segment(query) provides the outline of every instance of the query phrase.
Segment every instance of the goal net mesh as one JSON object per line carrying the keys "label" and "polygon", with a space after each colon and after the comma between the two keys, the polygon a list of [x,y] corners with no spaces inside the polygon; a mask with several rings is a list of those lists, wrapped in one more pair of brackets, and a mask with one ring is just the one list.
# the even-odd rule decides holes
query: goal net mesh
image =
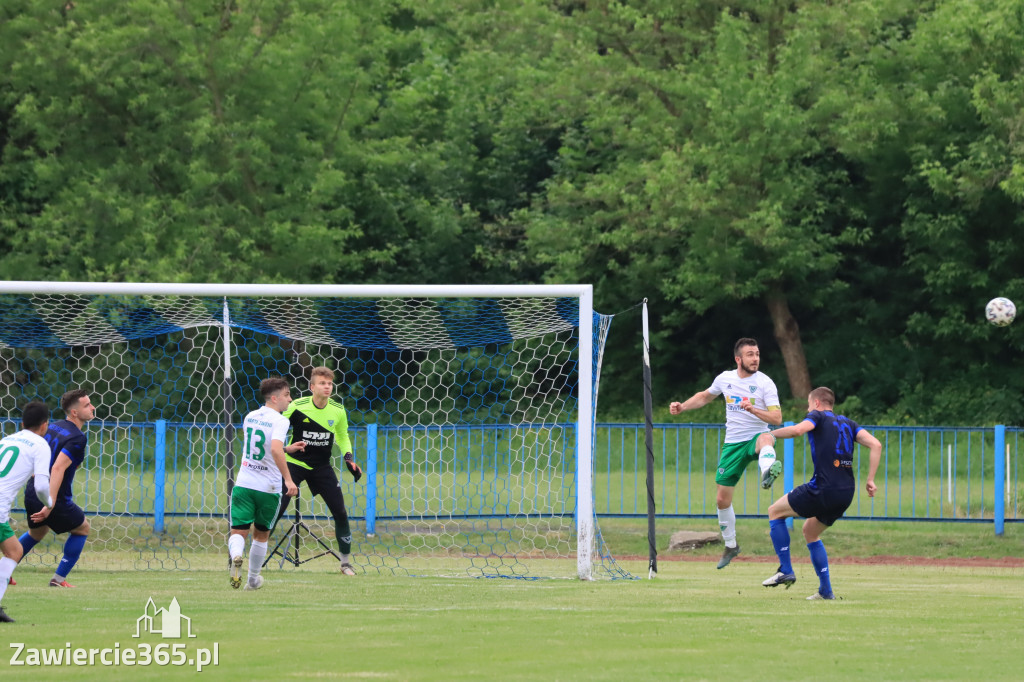
{"label": "goal net mesh", "polygon": [[[323,364],[335,370],[335,398],[347,407],[354,456],[366,475],[355,484],[335,451],[335,462],[351,523],[355,569],[367,573],[517,577],[576,576],[579,311],[577,298],[309,298],[0,294],[0,425],[4,436],[17,430],[19,410],[28,400],[43,399],[58,420],[60,396],[71,388],[86,388],[98,411],[87,427],[87,456],[74,479],[74,497],[93,527],[79,565],[103,569],[164,569],[220,568],[225,565],[230,486],[240,461],[242,417],[260,405],[258,383],[268,375],[289,379],[293,397],[308,394],[309,369]],[[271,537],[269,569],[338,570],[334,557],[315,558],[327,548],[337,552],[333,522],[325,506],[302,485],[298,507],[309,532],[295,526],[294,503]],[[50,535],[23,560],[29,565],[55,566],[65,537]],[[596,577],[631,577],[614,562],[596,531],[592,573]],[[593,395],[595,409],[601,355],[612,318],[594,314]],[[11,520],[19,534],[25,527],[25,513],[15,510]],[[593,437],[593,419],[583,427]]]}

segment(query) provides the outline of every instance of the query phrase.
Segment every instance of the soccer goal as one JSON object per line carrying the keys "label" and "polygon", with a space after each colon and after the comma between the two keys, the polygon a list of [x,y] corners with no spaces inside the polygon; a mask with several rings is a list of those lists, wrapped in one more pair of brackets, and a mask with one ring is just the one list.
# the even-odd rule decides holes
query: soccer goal
{"label": "soccer goal", "polygon": [[[336,371],[336,396],[347,408],[355,456],[366,474],[357,485],[346,472],[339,475],[353,529],[353,560],[363,572],[494,577],[628,577],[609,556],[597,529],[592,495],[594,415],[602,353],[612,318],[593,313],[591,286],[358,286],[146,284],[5,282],[0,283],[0,424],[5,435],[15,430],[18,411],[28,399],[45,399],[58,419],[60,395],[74,386],[89,390],[98,415],[87,427],[87,459],[74,480],[75,501],[85,509],[94,527],[81,563],[103,568],[180,569],[223,566],[229,495],[241,443],[237,433],[243,415],[259,405],[258,383],[270,375],[290,379],[294,398],[307,393],[309,369],[324,364]],[[302,486],[300,502],[304,520],[316,535],[334,547],[333,523],[325,507]],[[51,536],[25,562],[53,565],[62,547]],[[288,522],[279,523],[271,547]],[[23,513],[12,518],[23,527]]]}

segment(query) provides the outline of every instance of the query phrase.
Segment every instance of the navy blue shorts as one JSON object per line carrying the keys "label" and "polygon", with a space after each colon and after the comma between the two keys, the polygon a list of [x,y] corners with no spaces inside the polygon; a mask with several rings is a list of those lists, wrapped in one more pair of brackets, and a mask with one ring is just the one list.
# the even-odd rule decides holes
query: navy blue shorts
{"label": "navy blue shorts", "polygon": [[791,508],[803,518],[816,518],[826,526],[830,526],[843,515],[852,503],[855,493],[855,488],[837,489],[820,489],[812,487],[806,483],[793,489],[788,495],[788,501]]}
{"label": "navy blue shorts", "polygon": [[62,501],[57,503],[43,522],[37,523],[31,520],[32,515],[43,509],[43,505],[38,499],[34,492],[26,492],[24,501],[28,519],[29,528],[49,527],[56,534],[66,533],[80,527],[85,521],[85,515],[83,510],[73,502]]}

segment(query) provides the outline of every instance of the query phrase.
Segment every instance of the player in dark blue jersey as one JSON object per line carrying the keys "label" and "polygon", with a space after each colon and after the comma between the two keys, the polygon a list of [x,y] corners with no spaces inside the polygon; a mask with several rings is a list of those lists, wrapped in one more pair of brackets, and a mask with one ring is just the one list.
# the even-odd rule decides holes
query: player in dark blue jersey
{"label": "player in dark blue jersey", "polygon": [[62,558],[49,584],[53,587],[74,587],[65,580],[79,558],[91,527],[82,509],[73,502],[72,485],[75,474],[85,457],[86,437],[81,428],[95,416],[95,407],[84,389],[73,389],[62,395],[61,403],[66,419],[50,423],[45,438],[51,449],[50,470],[50,495],[54,502],[53,508],[44,506],[30,487],[26,488],[24,501],[30,529],[19,538],[24,553],[28,553],[51,529],[57,534],[70,533],[64,545]]}
{"label": "player in dark blue jersey", "polygon": [[788,589],[796,580],[790,557],[790,538],[785,518],[799,516],[805,518],[803,532],[814,568],[819,578],[819,591],[807,599],[834,599],[829,574],[827,554],[819,536],[841,516],[852,503],[856,488],[853,466],[854,443],[870,448],[870,458],[866,486],[867,495],[873,497],[877,489],[874,479],[881,459],[881,444],[873,435],[847,417],[833,413],[835,397],[831,389],[819,386],[808,395],[808,414],[800,423],[773,431],[772,436],[782,439],[808,434],[814,468],[812,479],[775,501],[769,508],[770,535],[781,564],[777,573],[763,582],[766,587],[785,585]]}

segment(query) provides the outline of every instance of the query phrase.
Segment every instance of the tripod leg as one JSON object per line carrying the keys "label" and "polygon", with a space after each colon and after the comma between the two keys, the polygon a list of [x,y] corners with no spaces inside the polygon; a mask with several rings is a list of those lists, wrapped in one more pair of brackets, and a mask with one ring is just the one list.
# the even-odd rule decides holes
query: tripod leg
{"label": "tripod leg", "polygon": [[317,541],[321,547],[322,547],[337,560],[341,561],[340,555],[322,539],[314,534],[306,526],[307,533]]}
{"label": "tripod leg", "polygon": [[[279,563],[279,568],[283,568],[284,561],[288,561],[294,565],[298,565],[298,527],[301,522],[296,520],[288,531],[281,537],[267,556],[263,564],[264,568],[275,555],[279,555],[282,557]],[[295,556],[294,560],[288,555],[294,550]]]}

